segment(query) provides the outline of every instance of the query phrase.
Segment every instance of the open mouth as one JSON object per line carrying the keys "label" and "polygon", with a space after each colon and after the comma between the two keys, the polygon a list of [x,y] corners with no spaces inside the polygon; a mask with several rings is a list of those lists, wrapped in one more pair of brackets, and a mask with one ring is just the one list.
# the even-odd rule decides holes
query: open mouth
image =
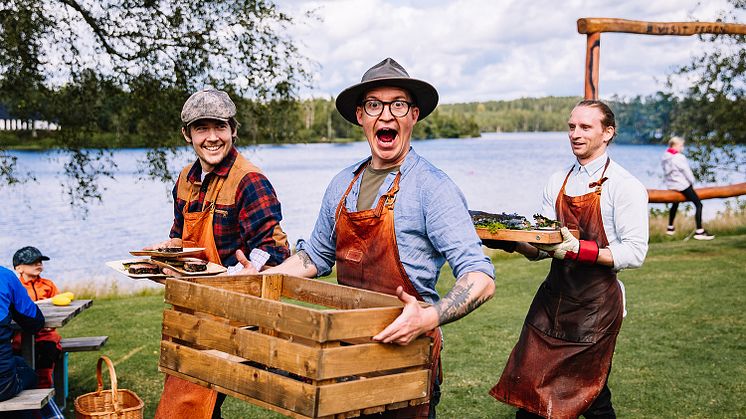
{"label": "open mouth", "polygon": [[376,131],[376,136],[380,142],[385,143],[389,143],[393,142],[398,134],[396,130],[388,128],[383,128]]}

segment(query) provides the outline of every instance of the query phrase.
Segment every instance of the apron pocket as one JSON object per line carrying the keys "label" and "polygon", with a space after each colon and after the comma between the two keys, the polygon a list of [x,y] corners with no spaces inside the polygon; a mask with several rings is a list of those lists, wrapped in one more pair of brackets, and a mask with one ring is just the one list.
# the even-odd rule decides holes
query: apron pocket
{"label": "apron pocket", "polygon": [[544,333],[549,336],[567,341],[581,343],[595,343],[599,335],[597,327],[601,302],[597,301],[583,301],[574,299],[562,293],[550,293],[543,284],[531,305],[526,321]]}

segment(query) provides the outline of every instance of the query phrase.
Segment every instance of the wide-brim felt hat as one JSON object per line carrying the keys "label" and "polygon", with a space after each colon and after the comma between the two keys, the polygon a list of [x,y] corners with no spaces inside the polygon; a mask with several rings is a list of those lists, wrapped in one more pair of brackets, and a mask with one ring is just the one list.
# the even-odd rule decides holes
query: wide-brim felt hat
{"label": "wide-brim felt hat", "polygon": [[411,94],[416,105],[420,109],[419,120],[422,120],[435,110],[439,97],[437,90],[430,84],[424,81],[412,78],[402,66],[391,58],[386,58],[365,72],[362,77],[361,82],[345,89],[336,97],[336,108],[345,119],[354,124],[359,125],[356,115],[356,108],[360,103],[363,94],[372,88],[384,86],[401,88],[406,90]]}

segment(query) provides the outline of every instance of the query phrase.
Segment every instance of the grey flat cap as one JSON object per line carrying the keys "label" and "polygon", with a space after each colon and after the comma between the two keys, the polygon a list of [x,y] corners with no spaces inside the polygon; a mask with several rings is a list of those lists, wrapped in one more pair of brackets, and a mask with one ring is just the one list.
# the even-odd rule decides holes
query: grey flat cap
{"label": "grey flat cap", "polygon": [[210,119],[219,120],[225,122],[236,115],[236,107],[234,103],[226,92],[210,88],[206,88],[191,95],[184,104],[181,113],[181,120],[185,125],[189,125],[200,119]]}
{"label": "grey flat cap", "polygon": [[435,109],[438,103],[439,96],[436,89],[428,83],[417,79],[411,78],[407,72],[401,65],[391,58],[387,58],[366,71],[362,77],[361,82],[346,89],[339,94],[336,100],[336,108],[345,119],[354,124],[358,125],[356,114],[356,108],[360,103],[362,95],[367,91],[375,87],[388,86],[401,88],[407,90],[412,96],[420,111],[419,120],[423,120]]}

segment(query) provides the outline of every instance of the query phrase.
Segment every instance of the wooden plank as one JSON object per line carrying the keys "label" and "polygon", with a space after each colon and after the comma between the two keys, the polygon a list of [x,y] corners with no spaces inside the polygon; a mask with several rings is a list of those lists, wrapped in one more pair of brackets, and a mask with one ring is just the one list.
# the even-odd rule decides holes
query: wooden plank
{"label": "wooden plank", "polygon": [[266,300],[252,296],[183,281],[168,279],[166,283],[166,291],[165,298],[166,302],[173,305],[197,310],[236,321],[273,329],[279,332],[301,336],[314,340],[322,342],[327,340],[326,335],[327,324],[326,313],[312,309],[275,301]]}
{"label": "wooden plank", "polygon": [[322,416],[331,415],[344,412],[400,402],[407,402],[412,399],[427,397],[429,389],[429,370],[424,370],[416,371],[340,383],[332,384],[320,387],[318,396],[319,404],[316,416]]}
{"label": "wooden plank", "polygon": [[255,296],[261,296],[261,291],[262,275],[250,275],[234,276],[230,276],[189,277],[186,278],[182,277],[177,279],[185,281],[209,286]]}
{"label": "wooden plank", "polygon": [[8,400],[0,402],[0,411],[34,410],[38,410],[45,406],[55,393],[54,388],[46,388],[42,389],[31,389],[22,391],[14,397]]}
{"label": "wooden plank", "polygon": [[[261,293],[261,298],[270,300],[279,301],[282,293],[283,281],[283,275],[266,275],[262,278]],[[270,336],[278,337],[278,332],[270,328],[263,327],[265,328],[260,328],[260,332]]]}
{"label": "wooden plank", "polygon": [[100,349],[108,340],[108,336],[94,336],[90,337],[83,337],[65,338],[61,339],[60,344],[62,348],[62,351],[69,352],[91,351]]}
{"label": "wooden plank", "polygon": [[62,327],[73,318],[80,314],[84,310],[91,306],[93,300],[74,300],[67,306],[56,306],[51,303],[51,300],[46,300],[37,304],[45,317],[45,327],[56,328]]}
{"label": "wooden plank", "polygon": [[396,296],[325,282],[318,280],[312,280],[290,276],[286,276],[283,281],[283,297],[337,309],[351,309],[381,307],[402,307],[403,305]]}
{"label": "wooden plank", "polygon": [[314,348],[265,335],[261,333],[234,327],[206,319],[201,319],[196,316],[171,310],[164,311],[163,334],[189,343],[212,348],[262,364],[311,378],[319,378],[319,363],[321,356],[321,349]]}
{"label": "wooden plank", "polygon": [[[533,243],[550,244],[561,243],[563,240],[560,230],[521,230],[499,229],[493,232],[484,228],[477,228],[476,230],[480,239],[497,240],[515,241]],[[570,232],[577,238],[579,237],[579,231],[571,228]]]}
{"label": "wooden plank", "polygon": [[300,414],[308,416],[313,416],[317,394],[314,386],[297,381],[287,377],[247,365],[230,362],[210,354],[166,341],[161,341],[161,351],[159,365],[168,370],[178,371],[183,374],[233,391]]}
{"label": "wooden plank", "polygon": [[297,413],[265,402],[217,385],[186,375],[174,370],[159,366],[159,371],[203,386],[209,388],[216,390],[219,392],[272,411],[277,412],[293,419],[313,419],[308,416],[302,415]]}
{"label": "wooden plank", "polygon": [[393,344],[372,343],[323,349],[321,355],[319,377],[325,378],[349,376],[429,364],[431,339],[424,336],[404,346]]}
{"label": "wooden plank", "polygon": [[375,336],[398,317],[401,313],[402,307],[382,307],[380,308],[372,308],[332,311],[327,311],[328,319],[328,328],[325,332],[325,336],[327,340],[341,340]]}
{"label": "wooden plank", "polygon": [[577,29],[579,33],[584,34],[607,32],[612,32],[631,33],[649,35],[664,35],[687,36],[702,34],[706,33],[713,34],[746,34],[746,24],[715,22],[660,22],[642,21],[612,18],[581,18],[577,20]]}

